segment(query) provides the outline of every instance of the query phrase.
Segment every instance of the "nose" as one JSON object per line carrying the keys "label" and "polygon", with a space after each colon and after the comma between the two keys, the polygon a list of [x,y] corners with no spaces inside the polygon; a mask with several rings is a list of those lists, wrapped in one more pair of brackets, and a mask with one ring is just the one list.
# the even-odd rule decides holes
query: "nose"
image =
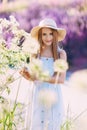
{"label": "nose", "polygon": [[49,35],[46,36],[47,41],[51,40],[51,36]]}

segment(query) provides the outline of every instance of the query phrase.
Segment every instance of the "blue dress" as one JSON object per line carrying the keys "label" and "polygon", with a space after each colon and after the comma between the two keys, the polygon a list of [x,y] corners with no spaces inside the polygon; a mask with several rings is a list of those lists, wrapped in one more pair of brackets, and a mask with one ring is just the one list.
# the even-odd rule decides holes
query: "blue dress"
{"label": "blue dress", "polygon": [[[35,87],[36,85],[33,97],[33,107],[31,125],[31,130],[60,130],[60,128],[62,121],[64,113],[62,96],[61,89],[61,85],[59,84],[58,83],[55,88],[54,86],[55,85],[47,82],[37,82],[39,81],[35,82]],[[56,104],[52,106],[49,110],[46,110],[38,101],[38,95],[41,89],[42,91],[45,88],[49,90],[52,90],[56,92],[58,100],[57,100]],[[41,57],[41,61],[42,60],[44,65],[44,69],[50,70],[49,71],[51,76],[52,76],[54,72],[53,67],[54,59],[52,58]],[[46,126],[47,124],[47,128]]]}

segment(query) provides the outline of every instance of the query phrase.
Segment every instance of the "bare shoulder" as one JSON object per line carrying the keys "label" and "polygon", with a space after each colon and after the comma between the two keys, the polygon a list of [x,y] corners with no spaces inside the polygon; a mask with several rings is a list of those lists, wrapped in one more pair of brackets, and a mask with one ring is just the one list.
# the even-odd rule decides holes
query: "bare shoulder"
{"label": "bare shoulder", "polygon": [[61,49],[60,54],[60,58],[66,60],[67,60],[67,55],[65,50]]}

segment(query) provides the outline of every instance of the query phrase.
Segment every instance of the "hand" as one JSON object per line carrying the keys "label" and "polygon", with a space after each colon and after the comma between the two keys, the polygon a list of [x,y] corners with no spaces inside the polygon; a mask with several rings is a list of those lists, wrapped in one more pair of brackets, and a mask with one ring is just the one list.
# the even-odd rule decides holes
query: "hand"
{"label": "hand", "polygon": [[25,66],[19,73],[25,78],[28,80],[31,80],[31,75],[29,73],[27,68]]}
{"label": "hand", "polygon": [[32,81],[36,80],[36,77],[35,76],[31,76],[27,68],[25,66],[19,73],[25,78],[28,80],[32,80]]}

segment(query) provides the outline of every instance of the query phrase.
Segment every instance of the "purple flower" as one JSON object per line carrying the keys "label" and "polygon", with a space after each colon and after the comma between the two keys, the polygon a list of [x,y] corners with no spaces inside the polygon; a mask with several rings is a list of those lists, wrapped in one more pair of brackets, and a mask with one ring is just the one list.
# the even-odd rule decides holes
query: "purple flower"
{"label": "purple flower", "polygon": [[12,39],[14,36],[14,34],[12,33],[13,32],[5,28],[4,27],[2,33],[3,39],[7,42],[5,43],[7,48],[10,48]]}

